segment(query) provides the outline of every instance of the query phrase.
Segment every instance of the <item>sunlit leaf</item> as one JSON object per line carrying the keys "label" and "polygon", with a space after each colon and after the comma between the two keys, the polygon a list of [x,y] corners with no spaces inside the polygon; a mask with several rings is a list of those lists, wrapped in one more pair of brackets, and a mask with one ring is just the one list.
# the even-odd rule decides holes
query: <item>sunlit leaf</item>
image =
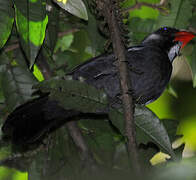
{"label": "sunlit leaf", "polygon": [[46,14],[46,9],[45,4],[43,1],[39,0],[32,1],[20,0],[15,0],[16,23],[17,29],[21,39],[21,44],[24,51],[29,61],[30,65],[31,68],[35,61],[36,57],[45,37],[45,34],[46,26],[48,22],[48,17]]}
{"label": "sunlit leaf", "polygon": [[85,5],[82,0],[66,0],[68,1],[64,0],[54,0],[59,6],[67,11],[72,14],[76,16],[85,20],[88,20],[88,16],[87,11]]}

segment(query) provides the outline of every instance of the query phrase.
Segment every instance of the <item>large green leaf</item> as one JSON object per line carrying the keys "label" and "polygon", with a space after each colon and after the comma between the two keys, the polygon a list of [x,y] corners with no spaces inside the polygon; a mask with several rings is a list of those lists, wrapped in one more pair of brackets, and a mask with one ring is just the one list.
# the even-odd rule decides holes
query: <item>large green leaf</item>
{"label": "large green leaf", "polygon": [[87,11],[85,5],[82,0],[54,0],[59,6],[67,11],[72,14],[76,16],[85,20],[88,20],[88,16]]}
{"label": "large green leaf", "polygon": [[[158,145],[163,151],[168,153],[172,156],[174,157],[174,153],[172,149],[171,143],[167,132],[164,127],[162,123],[154,113],[144,106],[139,106],[139,105],[135,107],[135,112],[134,116],[137,134],[137,142],[145,143],[145,144],[150,141],[151,141]],[[125,134],[124,129],[124,122],[123,113],[119,110],[117,110],[113,109],[109,114],[112,122],[121,132],[123,135]]]}
{"label": "large green leaf", "polygon": [[45,34],[46,26],[48,22],[48,17],[46,14],[45,0],[30,0],[32,1],[24,0],[16,0],[14,1],[15,5],[16,23],[17,29],[21,39],[21,44],[24,51],[29,61],[30,65],[31,68],[35,61],[36,57],[45,37]]}
{"label": "large green leaf", "polygon": [[8,39],[10,35],[12,28],[12,27],[14,20],[13,16],[14,12],[12,6],[12,1],[8,0],[4,1],[6,0],[0,0],[0,48],[2,48],[4,46]]}
{"label": "large green leaf", "polygon": [[58,100],[59,103],[66,109],[73,109],[81,112],[94,113],[98,111],[100,111],[106,108],[107,106],[107,97],[105,93],[101,90],[97,90],[96,88],[92,87],[81,81],[72,80],[69,76],[64,79],[65,80],[58,78],[54,78],[50,80],[42,82],[35,86],[37,88],[44,92],[50,92],[50,97],[53,99]]}
{"label": "large green leaf", "polygon": [[25,102],[30,99],[31,99],[31,96],[34,91],[31,86],[37,82],[35,78],[32,74],[27,68],[23,68],[15,65],[11,65],[9,62],[9,60],[4,53],[0,58],[0,61],[7,61],[6,64],[1,64],[0,68],[1,76],[1,85],[3,93],[5,98],[5,102],[7,106],[8,111],[10,112],[17,106]]}
{"label": "large green leaf", "polygon": [[170,12],[169,15],[160,15],[158,19],[156,24],[154,25],[154,29],[157,29],[163,26],[167,26],[179,28],[187,28],[188,22],[189,24],[188,20],[191,18],[192,14],[192,6],[190,1],[189,0],[183,1],[185,0],[172,0],[169,2],[171,6],[170,8]]}

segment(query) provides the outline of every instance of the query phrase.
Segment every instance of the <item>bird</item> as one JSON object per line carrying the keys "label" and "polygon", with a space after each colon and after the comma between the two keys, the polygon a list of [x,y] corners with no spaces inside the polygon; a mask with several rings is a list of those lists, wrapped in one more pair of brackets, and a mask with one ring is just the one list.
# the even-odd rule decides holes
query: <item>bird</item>
{"label": "bird", "polygon": [[[138,45],[127,48],[125,53],[127,66],[129,70],[128,74],[131,86],[130,92],[136,104],[148,104],[156,100],[162,93],[166,87],[170,79],[172,71],[172,63],[175,58],[180,55],[181,49],[191,40],[195,37],[195,33],[184,30],[179,30],[175,28],[167,27],[162,27],[145,37],[143,41]],[[74,117],[81,115],[81,113],[73,110],[67,110],[59,105],[57,101],[50,100],[47,94],[17,107],[6,119],[2,127],[2,132],[7,139],[11,139],[14,144],[32,144],[40,140],[46,134],[59,126],[59,121],[61,125]],[[66,75],[72,76],[73,80],[78,80],[82,77],[86,83],[98,89],[103,89],[107,95],[110,107],[120,108],[122,103],[120,85],[117,67],[118,63],[113,52],[108,54],[102,54],[89,60],[78,66],[68,73]]]}

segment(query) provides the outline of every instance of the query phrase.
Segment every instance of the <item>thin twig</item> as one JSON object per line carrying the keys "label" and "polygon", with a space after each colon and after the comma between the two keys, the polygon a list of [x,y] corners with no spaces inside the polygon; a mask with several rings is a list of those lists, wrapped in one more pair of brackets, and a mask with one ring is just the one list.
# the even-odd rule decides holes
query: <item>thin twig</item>
{"label": "thin twig", "polygon": [[73,140],[76,146],[79,150],[80,151],[81,159],[84,165],[85,166],[86,166],[92,170],[96,170],[97,168],[96,162],[93,157],[93,156],[86,143],[86,142],[83,137],[81,131],[77,125],[78,124],[74,121],[70,121],[70,122],[66,124],[67,130],[68,128],[69,133]]}
{"label": "thin twig", "polygon": [[163,13],[164,13],[167,11],[164,9],[163,8],[167,0],[161,0],[160,3],[156,4],[153,4],[145,2],[140,2],[136,1],[135,5],[134,5],[123,10],[123,13],[129,12],[135,10],[135,9],[139,9],[143,6],[145,6],[153,8],[158,10]]}
{"label": "thin twig", "polygon": [[[20,47],[19,42],[20,41],[15,41],[14,44],[9,45],[3,50],[6,52],[8,52],[19,48]],[[76,28],[74,28],[63,32],[59,32],[58,35],[58,37],[62,37],[69,34],[74,33],[80,30]]]}
{"label": "thin twig", "polygon": [[119,24],[116,15],[117,17],[116,12],[118,12],[118,9],[116,9],[113,0],[99,0],[97,3],[100,10],[102,10],[103,14],[105,17],[108,24],[111,35],[111,38],[113,46],[114,53],[118,60],[118,66],[120,81],[122,96],[122,100],[125,119],[125,128],[127,140],[128,153],[129,153],[132,168],[133,168],[137,176],[140,177],[140,172],[141,174],[138,153],[136,141],[135,131],[134,116],[133,118],[134,110],[134,103],[132,99],[132,97],[129,92],[131,88],[130,80],[130,76],[126,61],[125,52],[126,51],[124,45],[122,41]]}

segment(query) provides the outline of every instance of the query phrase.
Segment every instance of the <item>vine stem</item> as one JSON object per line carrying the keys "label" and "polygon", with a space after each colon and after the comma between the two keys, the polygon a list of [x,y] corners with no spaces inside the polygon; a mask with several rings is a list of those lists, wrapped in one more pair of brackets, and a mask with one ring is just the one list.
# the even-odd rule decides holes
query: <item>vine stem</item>
{"label": "vine stem", "polygon": [[167,0],[161,0],[159,3],[155,4],[144,2],[140,2],[136,1],[136,3],[132,6],[125,9],[123,9],[123,13],[129,12],[135,10],[135,9],[139,9],[143,6],[150,7],[154,9],[156,9],[163,13],[168,13],[166,12],[168,11],[163,8],[166,3]]}

